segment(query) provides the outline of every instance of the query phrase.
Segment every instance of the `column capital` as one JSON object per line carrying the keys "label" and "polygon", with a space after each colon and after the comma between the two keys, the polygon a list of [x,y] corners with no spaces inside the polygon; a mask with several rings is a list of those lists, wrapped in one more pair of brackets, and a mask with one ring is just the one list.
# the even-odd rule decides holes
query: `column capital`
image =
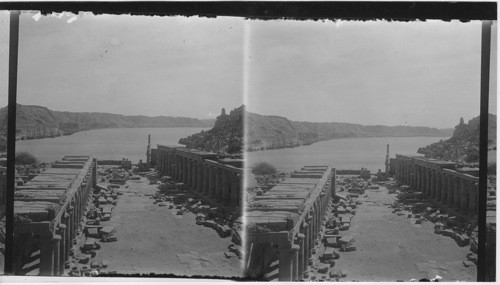
{"label": "column capital", "polygon": [[301,240],[305,238],[305,235],[301,233],[298,233],[297,236],[297,238]]}
{"label": "column capital", "polygon": [[292,244],[291,249],[290,247],[291,252],[297,252],[300,248],[300,246],[296,244]]}
{"label": "column capital", "polygon": [[68,227],[64,224],[59,224],[58,227],[60,229],[65,229]]}

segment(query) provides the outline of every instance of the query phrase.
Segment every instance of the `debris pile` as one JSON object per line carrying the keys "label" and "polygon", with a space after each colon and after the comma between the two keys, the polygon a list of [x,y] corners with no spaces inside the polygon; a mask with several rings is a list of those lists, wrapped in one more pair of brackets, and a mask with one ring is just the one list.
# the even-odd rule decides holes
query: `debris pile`
{"label": "debris pile", "polygon": [[70,252],[71,259],[65,265],[65,269],[69,270],[69,276],[97,276],[104,273],[103,269],[108,268],[108,262],[99,258],[98,251],[103,243],[112,242],[117,241],[116,231],[115,227],[107,223],[111,219],[113,209],[117,205],[119,196],[123,195],[122,188],[131,177],[129,172],[119,167],[98,166],[97,172],[100,180],[103,184],[97,184],[90,198],[90,202],[84,212],[84,222],[82,222],[82,227],[83,231],[79,230],[77,238],[73,242],[73,246]]}
{"label": "debris pile", "polygon": [[471,218],[467,218],[453,212],[449,212],[442,208],[437,206],[426,198],[422,192],[416,192],[406,185],[400,187],[396,202],[388,206],[394,210],[391,211],[399,216],[404,216],[411,220],[413,224],[421,224],[426,221],[434,223],[434,233],[452,238],[461,247],[470,246],[471,251],[467,256],[467,262],[463,264],[467,267],[476,264],[477,260],[477,234],[478,230],[477,223],[477,216]]}
{"label": "debris pile", "polygon": [[[303,276],[305,281],[338,281],[342,278],[347,277],[347,273],[335,267],[342,254],[356,250],[355,241],[354,237],[347,232],[351,226],[351,222],[355,214],[357,207],[363,203],[357,200],[357,195],[348,194],[347,197],[341,194],[336,194],[330,202],[322,223],[323,227],[314,245],[313,255],[308,262],[309,266]],[[368,189],[371,185],[362,179],[354,176],[337,176],[337,183],[346,189]]]}
{"label": "debris pile", "polygon": [[167,176],[159,177],[158,191],[150,197],[156,205],[172,210],[177,215],[182,215],[188,211],[196,215],[196,224],[211,228],[216,231],[221,238],[226,238],[230,237],[233,243],[228,247],[229,251],[225,253],[228,258],[232,255],[238,256],[238,258],[242,258],[241,241],[241,234],[242,220],[239,213],[239,209],[235,209],[231,213],[227,208],[216,206],[208,200],[203,199],[199,197],[193,192],[187,191],[184,184],[173,181],[171,177]]}

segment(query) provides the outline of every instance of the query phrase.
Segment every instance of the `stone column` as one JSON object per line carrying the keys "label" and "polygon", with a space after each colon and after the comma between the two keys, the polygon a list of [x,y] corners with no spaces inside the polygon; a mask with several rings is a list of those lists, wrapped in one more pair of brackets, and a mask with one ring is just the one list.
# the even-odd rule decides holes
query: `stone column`
{"label": "stone column", "polygon": [[466,179],[461,178],[463,179],[460,179],[460,207],[463,214],[467,214],[468,212],[469,206],[468,195],[469,197],[468,181],[466,181]]}
{"label": "stone column", "polygon": [[221,173],[221,180],[222,178],[221,185],[222,183],[221,196],[223,205],[227,206],[230,205],[230,180],[228,176],[228,174],[229,174],[227,170],[222,170]]}
{"label": "stone column", "polygon": [[208,165],[209,177],[209,196],[212,198],[216,197],[215,196],[215,174],[214,167],[210,165],[209,167]]}
{"label": "stone column", "polygon": [[310,228],[308,223],[304,221],[303,225],[302,226],[304,233],[304,247],[303,266],[303,267],[304,272],[307,268],[308,264],[308,260],[310,256],[311,252],[310,251],[309,236],[310,238]]}
{"label": "stone column", "polygon": [[186,185],[189,187],[191,187],[192,183],[192,160],[188,158],[186,158],[187,166],[187,170]]}
{"label": "stone column", "polygon": [[302,279],[305,266],[307,263],[304,258],[305,256],[305,234],[303,233],[304,229],[302,226],[300,230],[302,232],[296,235],[299,243],[299,247],[300,247],[298,255],[298,280]]}
{"label": "stone column", "polygon": [[40,255],[40,260],[39,271],[41,276],[53,276],[54,260],[54,242],[53,238],[49,237],[50,238],[41,238]]}
{"label": "stone column", "polygon": [[204,164],[203,165],[203,193],[204,195],[208,195],[209,191],[209,176],[208,165]]}
{"label": "stone column", "polygon": [[421,178],[420,167],[419,165],[415,165],[416,175],[416,191],[420,191],[421,186],[421,182],[420,180]]}
{"label": "stone column", "polygon": [[446,206],[448,197],[447,184],[447,174],[444,172],[442,172],[441,187],[441,194],[442,192],[441,203]]}
{"label": "stone column", "polygon": [[454,179],[455,179],[452,175],[448,174],[447,180],[448,184],[447,188],[448,198],[447,203],[449,207],[453,207],[454,199]]}
{"label": "stone column", "polygon": [[204,179],[203,172],[204,166],[202,161],[199,161],[197,164],[197,192],[199,193],[203,193],[203,177]]}
{"label": "stone column", "polygon": [[431,190],[431,198],[434,199],[435,199],[436,195],[436,172],[433,168],[430,173],[431,183],[430,192]]}
{"label": "stone column", "polygon": [[60,223],[59,228],[59,233],[57,233],[61,236],[60,247],[59,261],[58,276],[63,274],[64,272],[64,265],[66,261],[66,254],[67,248],[66,241],[67,243],[66,234],[66,225]]}
{"label": "stone column", "polygon": [[198,170],[197,161],[193,160],[192,161],[192,173],[191,186],[193,191],[197,189],[197,178]]}
{"label": "stone column", "polygon": [[314,238],[313,240],[314,225],[312,217],[312,213],[309,213],[308,215],[307,224],[309,225],[308,230],[308,237],[305,238],[307,238],[308,246],[308,252],[307,259],[309,260],[312,256],[312,250],[314,247]]}
{"label": "stone column", "polygon": [[469,206],[468,204],[469,210],[469,214],[474,215],[478,214],[477,213],[477,202],[476,195],[478,194],[477,189],[478,191],[476,183],[472,182],[470,182],[469,193]]}
{"label": "stone column", "polygon": [[221,171],[219,168],[215,167],[215,199],[218,201],[222,200],[222,196],[221,177]]}
{"label": "stone column", "polygon": [[65,235],[64,234],[65,242],[65,250],[64,255],[65,253],[64,260],[65,261],[69,260],[69,251],[72,245],[71,228],[72,227],[71,222],[70,216],[68,212],[67,212],[63,214],[63,222],[66,226]]}
{"label": "stone column", "polygon": [[239,175],[235,173],[232,173],[230,176],[230,205],[233,206],[238,206],[239,204]]}
{"label": "stone column", "polygon": [[298,253],[300,249],[300,246],[296,244],[292,244],[291,252],[292,266],[292,280],[295,281],[299,280],[299,255]]}
{"label": "stone column", "polygon": [[436,199],[434,199],[438,202],[441,202],[442,196],[442,187],[441,189],[442,181],[442,172],[440,171],[436,171],[436,180],[435,184],[436,192]]}
{"label": "stone column", "polygon": [[453,201],[454,208],[460,209],[460,180],[457,176],[454,180],[454,203]]}
{"label": "stone column", "polygon": [[293,257],[292,251],[292,247],[287,244],[280,244],[278,245],[279,255],[279,281],[293,281],[292,271]]}
{"label": "stone column", "polygon": [[59,235],[54,235],[53,240],[53,250],[54,248],[53,257],[53,266],[52,271],[53,269],[53,275],[51,276],[58,276],[62,274],[59,270],[61,266],[61,263],[63,267],[63,262],[62,262],[60,257],[61,252],[60,248],[61,244],[60,245],[62,237]]}

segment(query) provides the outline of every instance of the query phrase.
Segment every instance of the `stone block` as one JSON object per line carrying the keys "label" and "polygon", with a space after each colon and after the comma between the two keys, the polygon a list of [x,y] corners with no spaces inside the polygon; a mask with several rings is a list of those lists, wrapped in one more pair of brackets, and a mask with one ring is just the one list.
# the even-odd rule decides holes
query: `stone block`
{"label": "stone block", "polygon": [[329,273],[328,272],[330,268],[330,266],[325,264],[322,264],[318,267],[317,272],[323,274]]}
{"label": "stone block", "polygon": [[101,219],[101,221],[109,221],[111,217],[111,215],[109,214],[105,214]]}
{"label": "stone block", "polygon": [[327,259],[338,259],[340,256],[333,248],[329,247],[330,248],[326,248],[322,256],[322,259],[326,260]]}
{"label": "stone block", "polygon": [[77,258],[79,263],[83,264],[87,264],[89,262],[90,258],[90,256],[86,254],[81,253],[79,254],[78,254]]}
{"label": "stone block", "polygon": [[471,261],[463,261],[464,266],[467,267],[475,266],[475,264]]}
{"label": "stone block", "polygon": [[113,234],[114,232],[115,234],[115,228],[111,226],[106,226],[102,228],[99,232],[100,235],[103,236],[108,236]]}
{"label": "stone block", "polygon": [[89,250],[94,249],[96,240],[93,238],[87,238],[85,241],[85,242],[83,246],[83,250]]}
{"label": "stone block", "polygon": [[102,213],[103,215],[107,214],[111,214],[112,212],[112,206],[104,206],[102,209]]}
{"label": "stone block", "polygon": [[99,237],[98,229],[96,228],[87,228],[87,236],[90,237],[95,238]]}
{"label": "stone block", "polygon": [[477,241],[476,239],[472,239],[470,242],[470,249],[473,253],[477,254],[478,252],[478,248]]}
{"label": "stone block", "polygon": [[446,229],[442,231],[441,234],[445,236],[452,237],[455,235],[455,232],[449,229]]}
{"label": "stone block", "polygon": [[339,245],[339,244],[337,240],[337,238],[326,238],[324,243],[326,247],[338,247]]}
{"label": "stone block", "polygon": [[340,244],[344,244],[349,245],[354,242],[354,238],[352,236],[348,235],[345,235],[341,237],[338,241]]}

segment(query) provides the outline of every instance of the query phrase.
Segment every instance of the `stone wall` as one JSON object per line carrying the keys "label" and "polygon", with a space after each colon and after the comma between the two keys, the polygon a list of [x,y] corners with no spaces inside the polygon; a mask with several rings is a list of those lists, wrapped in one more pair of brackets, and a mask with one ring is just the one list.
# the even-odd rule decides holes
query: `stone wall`
{"label": "stone wall", "polygon": [[221,203],[226,206],[241,206],[242,195],[243,169],[222,163],[217,158],[217,154],[209,152],[195,150],[182,147],[175,147],[158,145],[156,161],[158,171],[163,174],[169,176],[174,180],[182,183],[192,190],[202,195]]}
{"label": "stone wall", "polygon": [[442,161],[433,159],[429,159],[419,156],[396,155],[396,164],[395,169],[396,177],[401,184],[407,185],[425,194],[434,201],[455,209],[460,211],[464,214],[473,216],[477,213],[478,189],[478,177],[463,173],[456,169],[455,163],[447,161]]}

